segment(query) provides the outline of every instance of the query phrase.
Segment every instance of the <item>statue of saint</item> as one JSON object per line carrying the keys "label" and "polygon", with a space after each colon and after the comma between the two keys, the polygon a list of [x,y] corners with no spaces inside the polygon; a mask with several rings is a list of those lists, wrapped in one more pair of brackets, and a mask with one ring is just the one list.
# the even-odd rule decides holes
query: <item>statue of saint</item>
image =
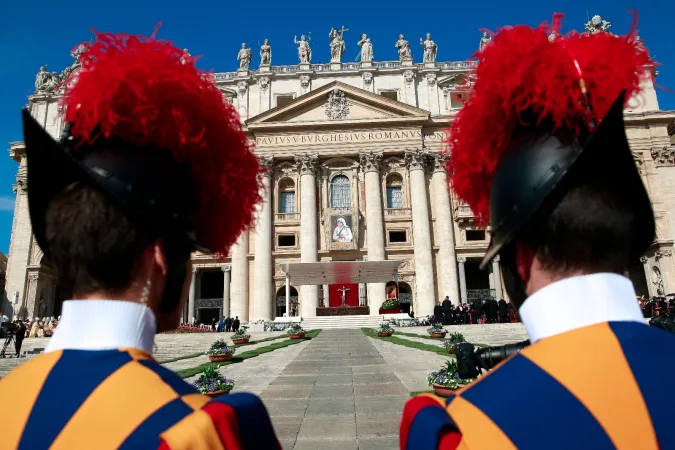
{"label": "statue of saint", "polygon": [[372,43],[370,39],[366,34],[362,34],[361,39],[357,44],[361,49],[361,62],[372,62],[373,58],[373,48]]}
{"label": "statue of saint", "polygon": [[398,40],[395,45],[398,50],[398,56],[401,61],[411,60],[412,58],[410,46],[408,41],[404,39],[404,35],[400,34]]}
{"label": "statue of saint", "polygon": [[187,64],[191,59],[191,57],[192,57],[187,48],[185,48],[184,50],[183,48],[183,53],[180,59],[180,63],[183,65]]}
{"label": "statue of saint", "polygon": [[50,86],[52,82],[52,74],[46,71],[46,66],[41,66],[39,72],[36,76],[35,86],[36,92],[45,92],[49,91]]}
{"label": "statue of saint", "polygon": [[596,15],[591,18],[591,20],[585,24],[585,30],[586,30],[584,34],[588,35],[591,34],[596,34],[601,32],[605,32],[610,33],[609,30],[611,27],[611,22],[602,19],[600,15]]}
{"label": "statue of saint", "polygon": [[329,34],[329,38],[331,39],[330,47],[331,51],[331,62],[340,62],[343,55],[346,50],[346,45],[344,41],[344,32],[349,31],[349,30],[344,28],[344,25],[341,30],[337,30],[332,28]]}
{"label": "statue of saint", "polygon": [[485,32],[484,32],[482,37],[480,41],[479,47],[479,51],[483,51],[483,50],[487,45],[491,43],[492,37],[487,34],[489,33]]}
{"label": "statue of saint", "polygon": [[294,37],[294,42],[298,47],[298,56],[300,64],[307,64],[311,63],[312,53],[311,48],[309,43],[306,39],[305,35],[302,35],[300,41],[297,40],[297,36]]}
{"label": "statue of saint", "polygon": [[269,39],[265,39],[263,44],[260,48],[260,59],[261,57],[260,64],[263,65],[270,65],[271,63],[271,47],[269,44]]}
{"label": "statue of saint", "polygon": [[245,43],[242,43],[242,47],[239,52],[237,58],[239,62],[240,66],[239,65],[239,70],[248,70],[252,59],[252,53],[250,48],[247,48]]}
{"label": "statue of saint", "polygon": [[420,38],[420,44],[422,45],[424,53],[423,54],[423,62],[426,63],[435,62],[436,60],[437,51],[438,47],[432,39],[431,41],[431,34],[427,33],[425,41]]}

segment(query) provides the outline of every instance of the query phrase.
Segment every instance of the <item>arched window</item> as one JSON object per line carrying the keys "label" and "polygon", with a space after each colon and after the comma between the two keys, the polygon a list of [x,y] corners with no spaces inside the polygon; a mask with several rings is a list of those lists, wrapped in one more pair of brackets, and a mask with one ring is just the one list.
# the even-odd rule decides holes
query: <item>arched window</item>
{"label": "arched window", "polygon": [[350,181],[348,177],[343,175],[337,175],[332,179],[330,187],[330,198],[331,208],[348,208],[351,206],[350,189]]}
{"label": "arched window", "polygon": [[279,204],[278,209],[279,213],[286,214],[291,214],[296,212],[295,191],[295,183],[290,179],[285,179],[280,182],[279,187]]}
{"label": "arched window", "polygon": [[386,196],[387,208],[403,208],[402,184],[402,177],[398,174],[392,174],[387,177]]}

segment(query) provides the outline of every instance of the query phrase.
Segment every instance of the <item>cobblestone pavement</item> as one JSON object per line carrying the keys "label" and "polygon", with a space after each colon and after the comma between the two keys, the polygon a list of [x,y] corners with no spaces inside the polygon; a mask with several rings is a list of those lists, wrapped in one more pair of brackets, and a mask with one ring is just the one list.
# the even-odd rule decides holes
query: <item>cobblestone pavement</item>
{"label": "cobblestone pavement", "polygon": [[[528,337],[523,323],[506,323],[504,324],[487,324],[465,325],[448,325],[443,327],[450,333],[455,332],[461,332],[468,342],[493,346],[519,342],[526,340]],[[430,327],[393,327],[397,331],[424,335],[428,336],[427,329]],[[401,336],[401,338],[408,338],[408,336]]]}
{"label": "cobblestone pavement", "polygon": [[[160,334],[156,336],[155,341],[154,357],[159,361],[188,355],[200,352],[205,352],[214,341],[221,338],[229,340],[233,333],[182,333],[180,334]],[[24,358],[18,358],[8,357],[0,360],[0,376],[4,376],[14,368],[28,361],[33,355],[28,355]],[[23,341],[22,348],[22,352],[46,348],[49,338],[27,338]],[[252,341],[275,336],[284,337],[286,332],[279,331],[277,332],[266,332],[250,333]],[[190,363],[185,367],[192,367],[202,363]],[[243,349],[253,349],[255,344],[243,347]],[[270,344],[275,341],[269,341]],[[173,370],[178,370],[182,367]]]}

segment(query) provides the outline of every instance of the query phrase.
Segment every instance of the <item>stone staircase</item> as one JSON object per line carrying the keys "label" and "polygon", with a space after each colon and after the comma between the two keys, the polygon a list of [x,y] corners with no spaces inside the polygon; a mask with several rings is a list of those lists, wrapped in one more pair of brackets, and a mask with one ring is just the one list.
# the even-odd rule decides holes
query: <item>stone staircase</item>
{"label": "stone staircase", "polygon": [[311,317],[303,319],[301,323],[302,328],[306,330],[319,329],[356,329],[365,327],[372,328],[377,328],[383,321],[383,316],[359,315],[354,315],[352,316],[333,316]]}

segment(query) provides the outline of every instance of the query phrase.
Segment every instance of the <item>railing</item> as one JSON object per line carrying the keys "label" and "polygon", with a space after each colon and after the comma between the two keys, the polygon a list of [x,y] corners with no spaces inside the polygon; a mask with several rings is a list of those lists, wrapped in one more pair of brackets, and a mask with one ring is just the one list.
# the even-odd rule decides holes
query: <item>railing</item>
{"label": "railing", "polygon": [[289,73],[296,72],[300,69],[298,65],[287,65],[283,66],[272,66],[270,70],[274,73]]}
{"label": "railing", "polygon": [[496,289],[468,289],[467,292],[467,300],[483,300],[496,299]]}
{"label": "railing", "polygon": [[410,216],[411,212],[411,208],[385,208],[385,216],[390,217]]}
{"label": "railing", "polygon": [[347,70],[357,70],[361,67],[361,63],[343,63],[342,65],[342,69]]}
{"label": "railing", "polygon": [[296,221],[300,219],[300,213],[275,213],[275,221]]}
{"label": "railing", "polygon": [[310,66],[312,70],[317,71],[329,71],[330,69],[330,64],[313,64]]}
{"label": "railing", "polygon": [[393,69],[400,68],[401,66],[401,62],[399,61],[385,61],[381,62],[377,62],[373,63],[375,68],[382,69]]}
{"label": "railing", "polygon": [[226,81],[224,80],[234,79],[236,75],[236,72],[226,72],[224,73],[216,73],[215,75],[216,81]]}

